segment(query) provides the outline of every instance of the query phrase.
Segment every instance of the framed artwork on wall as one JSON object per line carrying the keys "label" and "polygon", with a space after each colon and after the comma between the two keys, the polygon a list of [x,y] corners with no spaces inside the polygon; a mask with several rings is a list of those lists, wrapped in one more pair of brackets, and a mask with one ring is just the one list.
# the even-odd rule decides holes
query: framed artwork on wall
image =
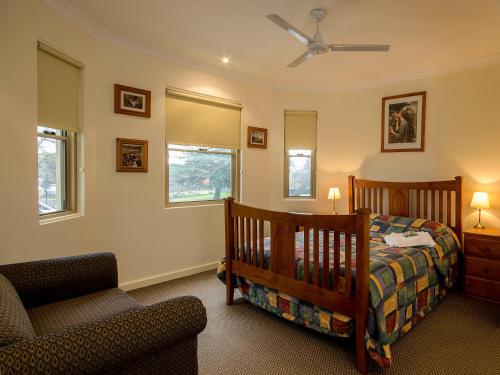
{"label": "framed artwork on wall", "polygon": [[115,84],[114,87],[114,112],[116,113],[148,118],[151,118],[151,91],[140,89],[132,87]]}
{"label": "framed artwork on wall", "polygon": [[261,148],[266,149],[267,147],[267,134],[268,130],[264,128],[253,127],[249,126],[248,128],[247,139],[247,147],[252,148]]}
{"label": "framed artwork on wall", "polygon": [[424,151],[426,98],[426,91],[418,92],[382,98],[381,152],[411,152]]}
{"label": "framed artwork on wall", "polygon": [[117,172],[148,172],[148,140],[138,140],[121,138],[117,138],[116,143],[116,166]]}

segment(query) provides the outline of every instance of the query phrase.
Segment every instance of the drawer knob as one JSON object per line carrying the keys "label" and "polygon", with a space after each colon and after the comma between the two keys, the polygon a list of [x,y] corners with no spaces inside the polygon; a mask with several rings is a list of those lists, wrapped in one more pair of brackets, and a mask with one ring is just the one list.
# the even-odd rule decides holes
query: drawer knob
{"label": "drawer knob", "polygon": [[484,266],[482,268],[481,266],[481,271],[484,273],[489,273],[490,271],[488,267]]}

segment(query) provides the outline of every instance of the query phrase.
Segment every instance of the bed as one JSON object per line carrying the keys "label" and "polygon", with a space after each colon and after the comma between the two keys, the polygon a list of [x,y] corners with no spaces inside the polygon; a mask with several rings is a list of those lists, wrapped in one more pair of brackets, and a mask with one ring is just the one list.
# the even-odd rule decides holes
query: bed
{"label": "bed", "polygon": [[[449,181],[415,182],[391,182],[364,180],[349,176],[349,215],[337,215],[285,213],[244,206],[229,198],[225,202],[226,258],[220,263],[218,275],[226,284],[226,300],[229,305],[233,304],[234,288],[238,287],[246,300],[288,320],[330,335],[344,337],[355,336],[358,371],[367,373],[369,356],[381,367],[389,367],[391,360],[390,344],[406,333],[436,305],[456,280],[462,225],[462,176]],[[390,248],[382,238],[390,232],[427,231],[436,242],[436,247]]]}

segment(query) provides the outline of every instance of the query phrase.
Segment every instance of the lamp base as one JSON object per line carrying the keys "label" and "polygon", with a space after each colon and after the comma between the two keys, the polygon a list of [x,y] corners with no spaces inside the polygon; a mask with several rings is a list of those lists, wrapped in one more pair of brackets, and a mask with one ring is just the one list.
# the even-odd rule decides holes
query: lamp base
{"label": "lamp base", "polygon": [[479,223],[474,226],[475,229],[485,229],[486,227],[479,222]]}

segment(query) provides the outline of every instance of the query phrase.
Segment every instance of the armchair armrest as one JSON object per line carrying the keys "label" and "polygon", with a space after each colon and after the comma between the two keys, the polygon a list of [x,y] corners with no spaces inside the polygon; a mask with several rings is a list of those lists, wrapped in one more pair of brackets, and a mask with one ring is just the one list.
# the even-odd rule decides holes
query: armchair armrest
{"label": "armchair armrest", "polygon": [[129,311],[116,316],[80,326],[59,334],[41,336],[29,341],[20,342],[0,348],[0,374],[15,374],[20,372],[34,374],[78,374],[99,373],[113,369],[186,339],[194,337],[205,328],[207,320],[205,308],[200,300],[195,297],[188,296],[173,299],[156,304]]}
{"label": "armchair armrest", "polygon": [[114,254],[107,252],[42,260],[5,265],[0,265],[0,272],[14,285],[25,307],[30,308],[107,289],[117,287],[118,281],[117,263]]}

